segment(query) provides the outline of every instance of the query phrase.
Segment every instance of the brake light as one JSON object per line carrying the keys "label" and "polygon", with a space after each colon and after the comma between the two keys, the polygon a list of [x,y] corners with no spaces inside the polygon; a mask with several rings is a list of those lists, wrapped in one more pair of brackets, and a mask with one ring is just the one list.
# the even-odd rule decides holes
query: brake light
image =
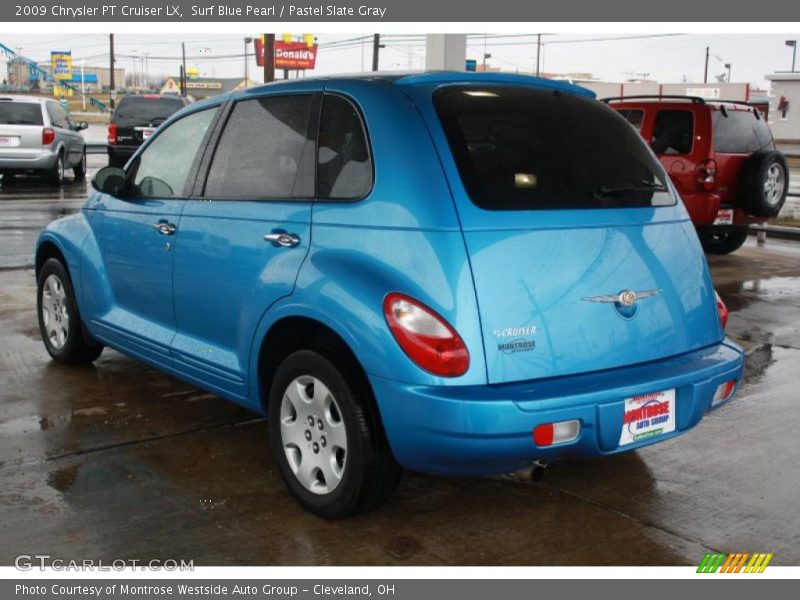
{"label": "brake light", "polygon": [[108,144],[116,144],[117,140],[117,125],[112,123],[108,125]]}
{"label": "brake light", "polygon": [[413,298],[399,293],[392,293],[386,296],[383,305],[386,320],[395,339],[411,360],[420,367],[434,374],[447,377],[455,377],[464,374],[468,369],[470,361],[466,346],[459,334],[436,312]]}
{"label": "brake light", "polygon": [[714,191],[716,184],[717,164],[715,160],[711,159],[707,159],[699,164],[696,170],[698,189],[706,191]]}
{"label": "brake light", "polygon": [[724,330],[728,321],[729,314],[729,310],[720,296],[715,289],[715,295],[718,313],[721,325]]}
{"label": "brake light", "polygon": [[573,441],[577,439],[580,433],[580,420],[569,420],[560,422],[540,424],[533,430],[532,435],[533,441],[537,446],[544,447]]}
{"label": "brake light", "polygon": [[45,127],[42,131],[42,145],[48,145],[52,144],[55,140],[56,135],[55,130],[49,127]]}

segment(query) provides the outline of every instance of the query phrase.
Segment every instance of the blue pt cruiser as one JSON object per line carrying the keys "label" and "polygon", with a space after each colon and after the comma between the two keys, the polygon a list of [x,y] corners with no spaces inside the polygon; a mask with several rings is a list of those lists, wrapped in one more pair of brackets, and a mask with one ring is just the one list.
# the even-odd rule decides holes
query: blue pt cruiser
{"label": "blue pt cruiser", "polygon": [[727,311],[714,290],[694,227],[661,164],[626,121],[579,86],[522,76],[446,72],[309,79],[253,88],[189,106],[165,122],[123,169],[106,167],[92,180],[96,191],[78,214],[56,221],[41,234],[36,251],[39,323],[45,346],[55,360],[72,364],[95,360],[106,345],[269,417],[271,450],[290,491],[305,508],[330,519],[369,510],[395,491],[403,467],[441,475],[506,473],[538,461],[619,453],[675,437],[697,424],[707,410],[729,399],[742,375],[744,354],[723,336]]}

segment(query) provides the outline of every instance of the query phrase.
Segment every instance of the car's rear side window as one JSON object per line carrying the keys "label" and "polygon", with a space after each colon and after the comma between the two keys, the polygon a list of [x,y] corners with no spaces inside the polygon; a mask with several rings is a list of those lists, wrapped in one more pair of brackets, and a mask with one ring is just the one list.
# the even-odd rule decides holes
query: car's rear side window
{"label": "car's rear side window", "polygon": [[653,138],[650,145],[655,154],[674,155],[682,155],[691,153],[694,139],[694,116],[693,111],[677,109],[660,109],[657,114],[653,128]]}
{"label": "car's rear side window", "polygon": [[272,199],[313,198],[314,192],[314,142],[310,131],[312,94],[272,96],[237,102],[225,126],[210,167],[204,195],[210,198],[251,200]]}
{"label": "car's rear side window", "polygon": [[713,138],[715,151],[721,153],[749,153],[758,151],[772,146],[774,140],[764,118],[756,118],[755,109],[746,111],[742,110],[712,110],[712,116]]}
{"label": "car's rear side window", "polygon": [[11,125],[43,125],[43,118],[41,105],[37,103],[0,101],[0,124]]}
{"label": "car's rear side window", "polygon": [[353,104],[345,98],[333,95],[324,95],[319,129],[318,174],[318,198],[336,200],[359,199],[367,195],[372,187],[373,171],[368,144],[359,113]]}
{"label": "car's rear side window", "polygon": [[638,131],[642,130],[641,129],[644,115],[644,111],[640,109],[618,109],[619,114],[620,114]]}
{"label": "car's rear side window", "polygon": [[482,209],[501,210],[640,207],[675,204],[667,186],[663,170],[635,130],[616,111],[593,99],[557,91],[523,87],[480,87],[455,86],[443,88],[434,94],[434,103],[462,180],[471,200]]}

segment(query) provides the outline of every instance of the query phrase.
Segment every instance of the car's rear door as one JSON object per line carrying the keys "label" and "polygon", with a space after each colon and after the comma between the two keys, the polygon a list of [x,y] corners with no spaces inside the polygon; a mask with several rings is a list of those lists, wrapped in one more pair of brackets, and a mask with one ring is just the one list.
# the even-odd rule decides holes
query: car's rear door
{"label": "car's rear door", "polygon": [[718,342],[721,336],[710,278],[692,225],[667,184],[665,173],[633,128],[611,109],[593,99],[558,90],[515,87],[465,85],[441,88],[426,102],[424,89],[414,95],[428,120],[458,209],[472,270],[481,317],[489,384],[558,376],[635,364],[675,355]]}
{"label": "car's rear door", "polygon": [[314,190],[315,139],[319,100],[319,83],[310,83],[288,94],[273,89],[259,95],[246,94],[232,100],[214,146],[206,155],[207,176],[194,197],[186,203],[180,221],[181,243],[175,254],[174,282],[177,334],[171,348],[177,369],[230,397],[245,399],[248,387],[247,375],[253,331],[265,311],[277,300],[292,293],[296,277],[309,248],[311,212]]}
{"label": "car's rear door", "polygon": [[33,159],[38,157],[42,150],[42,132],[44,124],[43,106],[38,102],[24,102],[16,101],[12,98],[0,98],[0,158],[12,159]]}

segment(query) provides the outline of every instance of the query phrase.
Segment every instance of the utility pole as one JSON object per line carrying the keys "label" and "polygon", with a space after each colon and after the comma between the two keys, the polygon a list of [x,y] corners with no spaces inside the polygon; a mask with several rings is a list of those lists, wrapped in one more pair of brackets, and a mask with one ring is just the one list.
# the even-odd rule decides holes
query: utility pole
{"label": "utility pole", "polygon": [[244,67],[245,87],[247,87],[249,79],[248,66],[248,45],[253,41],[253,37],[244,37]]}
{"label": "utility pole", "polygon": [[540,69],[541,63],[540,59],[541,57],[541,36],[540,32],[537,36],[537,44],[536,67],[536,76],[539,77],[540,75]]}
{"label": "utility pole", "polygon": [[275,82],[275,33],[271,34],[263,34],[264,70],[264,83]]}
{"label": "utility pole", "polygon": [[705,58],[704,79],[704,83],[708,83],[708,68],[709,60],[710,48],[707,46],[705,49]]}
{"label": "utility pole", "polygon": [[145,82],[145,86],[148,90],[149,88],[149,62],[148,58],[149,54],[150,53],[146,52],[144,54],[144,64]]}
{"label": "utility pole", "polygon": [[182,42],[182,55],[181,78],[181,92],[183,97],[187,97],[187,89],[186,91],[187,84],[186,61],[185,44],[186,43]]}
{"label": "utility pole", "polygon": [[115,87],[115,71],[114,44],[114,34],[109,34],[110,48],[110,71],[109,76],[110,98],[110,106],[112,110],[115,106],[115,96],[116,92]]}
{"label": "utility pole", "polygon": [[372,71],[378,71],[379,67],[379,52],[381,47],[383,47],[380,42],[380,34],[373,34],[373,48],[372,67]]}

